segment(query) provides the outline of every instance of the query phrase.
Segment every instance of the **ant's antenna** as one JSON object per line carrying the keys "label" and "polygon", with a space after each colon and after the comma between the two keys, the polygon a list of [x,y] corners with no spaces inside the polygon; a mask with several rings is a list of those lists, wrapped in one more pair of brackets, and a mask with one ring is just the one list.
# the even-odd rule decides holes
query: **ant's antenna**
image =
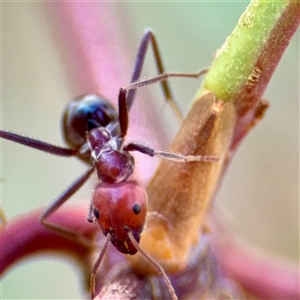
{"label": "ant's antenna", "polygon": [[160,276],[162,276],[165,282],[170,294],[172,298],[172,300],[178,300],[172,285],[168,277],[163,269],[159,263],[154,260],[156,259],[154,259],[141,248],[135,239],[132,233],[129,230],[128,235],[132,243],[135,247],[145,258],[153,268],[159,275]]}

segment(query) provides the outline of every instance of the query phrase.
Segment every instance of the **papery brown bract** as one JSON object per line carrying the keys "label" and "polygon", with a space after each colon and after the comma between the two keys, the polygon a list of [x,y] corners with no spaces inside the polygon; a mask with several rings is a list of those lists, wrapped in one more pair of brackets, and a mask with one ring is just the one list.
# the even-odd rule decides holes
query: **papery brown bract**
{"label": "papery brown bract", "polygon": [[[234,106],[230,103],[216,102],[214,94],[207,94],[194,102],[190,111],[169,149],[173,152],[194,155],[213,155],[220,159],[216,162],[188,162],[180,164],[175,162],[162,161],[153,179],[147,189],[149,200],[149,214],[156,213],[157,217],[151,218],[150,225],[146,227],[141,239],[141,246],[161,264],[166,271],[171,273],[180,271],[186,267],[188,263],[190,249],[198,243],[199,233],[205,222],[205,217],[211,205],[212,200],[218,186],[223,166],[231,140],[235,122],[235,113]],[[142,258],[138,254],[130,259],[137,270],[141,268],[145,273],[147,268]],[[152,270],[148,268],[148,272],[152,273]]]}

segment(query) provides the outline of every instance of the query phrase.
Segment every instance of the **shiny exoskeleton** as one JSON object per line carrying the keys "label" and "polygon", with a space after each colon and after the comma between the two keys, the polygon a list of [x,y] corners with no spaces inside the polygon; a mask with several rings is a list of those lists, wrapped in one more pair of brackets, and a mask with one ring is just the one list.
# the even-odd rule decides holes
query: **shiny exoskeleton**
{"label": "shiny exoskeleton", "polygon": [[99,95],[89,94],[76,98],[68,104],[63,114],[63,120],[62,124],[64,137],[69,146],[77,150],[79,158],[88,163],[92,164],[97,173],[100,183],[95,187],[92,198],[91,209],[88,219],[91,223],[95,218],[106,237],[110,233],[112,244],[121,252],[127,254],[134,254],[138,251],[133,245],[128,236],[130,230],[138,243],[145,223],[147,209],[147,196],[145,190],[139,184],[134,181],[125,181],[132,173],[134,169],[134,158],[128,151],[124,151],[122,147],[124,139],[121,135],[121,129],[118,114],[112,105],[105,99]]}
{"label": "shiny exoskeleton", "polygon": [[103,183],[117,183],[125,180],[132,174],[134,167],[134,160],[128,151],[123,151],[121,148],[124,140],[120,132],[120,125],[117,112],[109,102],[99,95],[89,94],[76,98],[68,104],[64,112],[62,125],[64,138],[67,144],[78,151],[78,157],[88,163],[93,164],[97,172],[99,180]]}

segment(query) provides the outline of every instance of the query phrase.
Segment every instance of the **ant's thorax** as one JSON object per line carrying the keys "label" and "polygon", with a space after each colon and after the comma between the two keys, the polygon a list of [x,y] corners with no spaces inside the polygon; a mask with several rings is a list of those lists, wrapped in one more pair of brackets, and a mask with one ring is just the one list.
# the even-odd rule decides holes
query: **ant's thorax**
{"label": "ant's thorax", "polygon": [[91,156],[98,175],[99,180],[104,183],[118,183],[124,181],[133,173],[134,167],[134,158],[129,152],[121,150],[121,146],[123,142],[123,138],[116,136],[112,136],[110,131],[103,127],[95,128],[88,132],[87,139],[87,143],[91,152]]}

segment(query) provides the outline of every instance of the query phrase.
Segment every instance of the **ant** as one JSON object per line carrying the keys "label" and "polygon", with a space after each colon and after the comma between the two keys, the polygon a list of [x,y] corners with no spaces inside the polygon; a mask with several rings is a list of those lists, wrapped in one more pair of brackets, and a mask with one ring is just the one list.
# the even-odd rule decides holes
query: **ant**
{"label": "ant", "polygon": [[[63,113],[62,120],[62,127],[64,139],[70,148],[61,147],[0,129],[0,137],[41,151],[60,156],[75,156],[89,165],[88,170],[63,191],[46,209],[40,217],[40,222],[45,226],[63,235],[73,237],[77,235],[46,220],[80,188],[96,170],[100,183],[95,187],[87,218],[90,223],[97,221],[106,238],[103,248],[92,270],[90,283],[91,287],[91,299],[95,297],[95,278],[97,270],[110,242],[122,253],[133,255],[139,251],[165,281],[173,300],[177,297],[170,281],[163,269],[155,260],[141,249],[139,245],[140,237],[145,224],[147,212],[147,195],[145,189],[135,181],[126,179],[134,172],[134,159],[129,151],[138,151],[152,157],[156,156],[161,158],[180,162],[203,161],[211,162],[217,160],[214,156],[193,156],[155,150],[143,143],[133,142],[123,145],[128,128],[129,118],[128,114],[133,102],[136,89],[155,83],[160,82],[166,99],[171,105],[176,115],[180,120],[181,114],[173,98],[167,79],[171,77],[185,77],[196,78],[208,71],[206,70],[195,73],[165,73],[160,53],[155,36],[151,29],[147,29],[142,38],[136,59],[133,75],[130,83],[119,90],[118,103],[118,113],[109,101],[99,95],[93,94],[88,94],[77,97],[69,103]],[[146,53],[150,43],[151,43],[159,76],[144,80],[139,80]]]}

